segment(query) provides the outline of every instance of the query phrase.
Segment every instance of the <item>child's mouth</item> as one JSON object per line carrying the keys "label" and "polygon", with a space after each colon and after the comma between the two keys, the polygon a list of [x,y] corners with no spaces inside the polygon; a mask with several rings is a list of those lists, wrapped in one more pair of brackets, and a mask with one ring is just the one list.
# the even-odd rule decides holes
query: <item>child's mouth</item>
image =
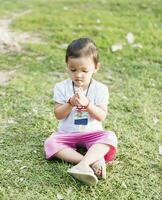
{"label": "child's mouth", "polygon": [[74,80],[77,82],[82,82],[82,80]]}

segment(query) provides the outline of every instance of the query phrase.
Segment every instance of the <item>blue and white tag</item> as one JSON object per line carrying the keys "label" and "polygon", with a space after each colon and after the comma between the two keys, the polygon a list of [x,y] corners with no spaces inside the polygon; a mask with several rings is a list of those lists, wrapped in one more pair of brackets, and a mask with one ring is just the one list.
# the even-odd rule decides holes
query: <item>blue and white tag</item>
{"label": "blue and white tag", "polygon": [[84,112],[76,111],[74,117],[74,124],[77,125],[87,125],[88,123],[88,112]]}

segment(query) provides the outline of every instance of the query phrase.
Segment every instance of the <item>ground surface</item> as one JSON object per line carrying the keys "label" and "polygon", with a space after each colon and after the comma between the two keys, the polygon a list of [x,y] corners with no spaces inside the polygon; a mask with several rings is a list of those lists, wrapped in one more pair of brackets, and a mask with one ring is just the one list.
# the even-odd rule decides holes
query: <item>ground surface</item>
{"label": "ground surface", "polygon": [[[78,1],[72,0],[52,0],[4,1],[0,0],[0,17],[1,21],[0,42],[0,118],[1,122],[0,131],[0,172],[0,199],[35,199],[102,200],[108,199],[117,200],[137,199],[158,200],[162,198],[162,186],[161,182],[162,162],[158,149],[162,139],[160,132],[162,127],[160,123],[160,102],[162,51],[162,30],[161,22],[162,4],[160,0],[153,1],[149,0],[139,1],[119,0],[115,1],[111,0],[107,1],[87,0]],[[66,66],[64,60],[66,45],[74,39],[82,36],[89,36],[94,40],[99,48],[102,68],[94,77],[109,86],[110,96],[109,115],[104,123],[105,129],[115,131],[119,140],[117,157],[113,164],[107,167],[107,181],[99,181],[98,187],[88,187],[72,178],[65,171],[72,165],[57,161],[46,161],[44,157],[43,142],[57,127],[57,122],[53,115],[52,88],[56,82],[62,80],[66,77],[65,70]],[[128,32],[133,33],[135,40],[133,44],[128,44],[126,37]],[[111,52],[111,46],[118,43],[123,47],[121,51]]]}

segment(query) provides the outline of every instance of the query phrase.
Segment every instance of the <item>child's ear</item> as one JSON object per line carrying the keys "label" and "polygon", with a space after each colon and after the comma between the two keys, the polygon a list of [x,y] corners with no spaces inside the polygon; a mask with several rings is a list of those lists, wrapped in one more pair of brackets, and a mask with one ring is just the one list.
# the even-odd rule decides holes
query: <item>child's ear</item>
{"label": "child's ear", "polygon": [[95,73],[100,69],[101,65],[99,62],[98,62],[95,68],[94,73]]}

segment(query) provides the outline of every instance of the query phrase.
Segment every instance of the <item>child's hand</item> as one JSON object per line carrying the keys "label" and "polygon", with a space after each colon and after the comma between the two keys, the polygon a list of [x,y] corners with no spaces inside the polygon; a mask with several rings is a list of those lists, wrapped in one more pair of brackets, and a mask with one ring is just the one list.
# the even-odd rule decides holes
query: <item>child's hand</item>
{"label": "child's hand", "polygon": [[75,100],[77,104],[78,105],[82,107],[86,107],[89,103],[89,99],[84,95],[83,90],[82,88],[78,88],[78,89],[75,94]]}
{"label": "child's hand", "polygon": [[77,95],[75,94],[74,96],[70,98],[70,104],[73,106],[80,107],[81,106],[78,102],[76,98]]}

